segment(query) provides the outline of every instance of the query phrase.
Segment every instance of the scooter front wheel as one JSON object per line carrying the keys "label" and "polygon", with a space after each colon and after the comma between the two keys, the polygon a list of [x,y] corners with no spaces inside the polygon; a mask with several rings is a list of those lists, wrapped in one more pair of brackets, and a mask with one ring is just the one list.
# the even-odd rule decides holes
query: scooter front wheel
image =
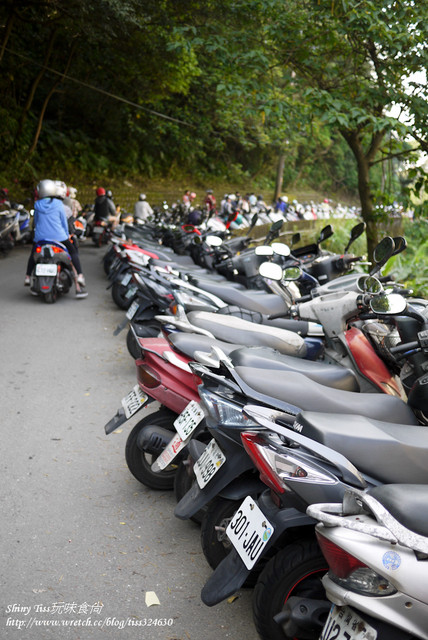
{"label": "scooter front wheel", "polygon": [[[275,622],[274,617],[281,612],[288,599],[293,596],[299,596],[314,599],[326,600],[325,591],[322,584],[321,579],[328,569],[327,563],[314,539],[308,539],[297,543],[289,544],[278,552],[268,563],[260,575],[253,593],[253,614],[255,626],[262,640],[291,640],[284,632],[280,625]],[[294,635],[293,640],[299,640]]]}
{"label": "scooter front wheel", "polygon": [[164,408],[163,408],[143,418],[135,425],[128,437],[125,450],[125,458],[129,469],[136,479],[147,487],[158,490],[165,490],[173,488],[176,469],[176,465],[171,465],[167,467],[162,471],[157,473],[152,471],[151,467],[157,456],[141,450],[137,444],[138,436],[142,430],[146,427],[152,426],[165,428],[171,430],[171,438],[175,432],[173,424],[178,415]]}

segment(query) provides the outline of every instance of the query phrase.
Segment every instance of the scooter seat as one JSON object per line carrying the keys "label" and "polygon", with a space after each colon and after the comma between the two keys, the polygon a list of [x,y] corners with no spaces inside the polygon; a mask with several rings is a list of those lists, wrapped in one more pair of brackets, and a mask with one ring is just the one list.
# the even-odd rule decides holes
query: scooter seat
{"label": "scooter seat", "polygon": [[[361,472],[373,478],[380,483],[428,483],[428,430],[415,425],[415,422],[403,421],[386,422],[365,416],[349,414],[349,408],[344,405],[347,413],[340,415],[328,413],[323,414],[304,411],[296,417],[296,422],[301,430],[301,434],[326,446],[344,455]],[[383,396],[383,400],[398,400],[390,396]],[[381,398],[377,393],[376,398]],[[361,407],[366,403],[361,402]]]}
{"label": "scooter seat", "polygon": [[359,391],[359,385],[356,377],[353,371],[339,365],[330,365],[322,362],[305,360],[286,355],[265,347],[252,347],[248,348],[241,348],[235,351],[230,352],[229,356],[234,366],[253,367],[261,369],[265,369],[295,372],[301,373],[315,381],[326,386],[347,391]]}
{"label": "scooter seat", "polygon": [[202,279],[198,279],[196,285],[215,295],[221,299],[226,303],[236,305],[243,308],[259,312],[266,315],[272,314],[279,314],[288,315],[288,309],[284,301],[277,295],[255,290],[250,290],[243,288],[231,287],[229,282],[224,284],[207,282]]}
{"label": "scooter seat", "polygon": [[252,323],[237,317],[201,311],[192,311],[187,314],[187,318],[191,324],[208,331],[218,339],[239,344],[263,346],[267,346],[276,349],[282,353],[299,357],[305,357],[307,352],[307,348],[303,338],[296,333],[277,328]]}
{"label": "scooter seat", "polygon": [[195,353],[199,351],[210,353],[212,346],[217,346],[228,356],[230,352],[235,351],[243,345],[229,343],[202,335],[179,332],[173,332],[166,337],[168,341],[174,349],[194,360],[196,360]]}
{"label": "scooter seat", "polygon": [[[262,374],[256,368],[244,367],[235,367],[235,371],[244,383],[238,382],[247,396],[280,409],[290,411],[290,405],[297,407],[299,411],[313,411],[331,414],[341,414],[345,412],[349,414],[361,415],[377,420],[386,420],[393,423],[414,425],[418,423],[414,414],[408,405],[399,398],[381,393],[358,393],[330,388],[305,376],[301,373],[290,372],[279,375],[277,370],[263,370]],[[342,424],[347,426],[344,419]]]}
{"label": "scooter seat", "polygon": [[388,484],[370,489],[367,494],[372,496],[388,510],[390,514],[400,522],[404,527],[422,536],[428,537],[428,512],[426,508],[428,501],[428,486],[425,484]]}

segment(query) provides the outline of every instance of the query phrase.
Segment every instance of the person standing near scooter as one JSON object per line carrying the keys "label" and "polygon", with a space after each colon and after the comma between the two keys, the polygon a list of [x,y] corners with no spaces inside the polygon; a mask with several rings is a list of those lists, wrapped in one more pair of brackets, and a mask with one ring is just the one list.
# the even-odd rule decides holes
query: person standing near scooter
{"label": "person standing near scooter", "polygon": [[39,182],[36,189],[37,197],[34,207],[34,242],[28,262],[24,284],[26,286],[31,285],[31,274],[35,266],[34,253],[37,243],[44,241],[61,243],[67,248],[76,272],[76,298],[84,298],[88,295],[77,249],[71,239],[65,209],[62,200],[66,193],[66,187],[64,183],[60,183],[47,179]]}

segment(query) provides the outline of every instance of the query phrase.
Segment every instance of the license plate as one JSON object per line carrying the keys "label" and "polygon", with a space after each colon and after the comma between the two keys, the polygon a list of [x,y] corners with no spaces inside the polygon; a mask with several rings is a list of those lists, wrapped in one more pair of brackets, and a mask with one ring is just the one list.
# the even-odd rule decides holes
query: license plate
{"label": "license plate", "polygon": [[234,547],[238,552],[246,567],[250,570],[254,566],[271,536],[274,530],[272,526],[258,506],[251,497],[248,496],[241,505],[233,517],[226,530],[227,535]]}
{"label": "license plate", "polygon": [[191,401],[174,422],[174,426],[182,440],[186,440],[197,427],[204,417],[204,414],[199,404],[195,401]]}
{"label": "license plate", "polygon": [[138,289],[136,286],[132,286],[126,291],[125,296],[125,298],[128,299],[132,298],[134,296]]}
{"label": "license plate", "polygon": [[122,277],[121,281],[121,285],[126,286],[130,281],[132,277],[132,275],[131,273],[127,273]]}
{"label": "license plate", "polygon": [[340,607],[333,605],[319,640],[375,640],[377,637],[377,631],[369,625],[358,615],[350,608],[346,606]]}
{"label": "license plate", "polygon": [[140,388],[137,384],[128,395],[122,399],[121,403],[126,415],[127,419],[128,419],[133,415],[141,408],[142,408],[148,399],[148,397]]}
{"label": "license plate", "polygon": [[130,306],[128,310],[127,309],[126,317],[129,321],[130,320],[133,318],[139,307],[139,303],[136,299]]}
{"label": "license plate", "polygon": [[155,472],[159,472],[165,469],[169,465],[170,465],[180,451],[186,446],[187,442],[182,440],[178,432],[170,441],[158,458],[154,462],[151,467],[151,470]]}
{"label": "license plate", "polygon": [[204,488],[210,481],[224,463],[226,459],[220,448],[214,439],[209,443],[200,457],[195,463],[194,470],[197,481],[200,488]]}
{"label": "license plate", "polygon": [[36,265],[36,269],[35,272],[37,276],[56,276],[57,272],[57,265],[55,264],[40,264],[40,263]]}

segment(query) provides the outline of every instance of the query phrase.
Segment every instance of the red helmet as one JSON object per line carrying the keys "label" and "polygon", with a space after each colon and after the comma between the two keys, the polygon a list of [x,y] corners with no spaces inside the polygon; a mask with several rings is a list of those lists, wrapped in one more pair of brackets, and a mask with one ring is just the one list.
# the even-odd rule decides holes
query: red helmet
{"label": "red helmet", "polygon": [[106,194],[105,189],[101,187],[99,187],[98,189],[97,187],[96,194],[98,196],[102,196]]}

